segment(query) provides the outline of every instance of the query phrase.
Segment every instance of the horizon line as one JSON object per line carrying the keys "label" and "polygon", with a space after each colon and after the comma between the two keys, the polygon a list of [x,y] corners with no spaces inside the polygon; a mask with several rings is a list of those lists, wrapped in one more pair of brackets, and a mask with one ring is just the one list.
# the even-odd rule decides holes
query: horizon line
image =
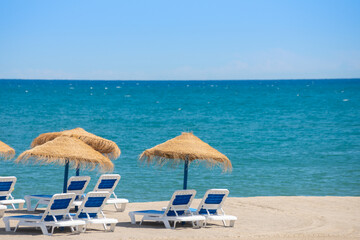
{"label": "horizon line", "polygon": [[64,79],[47,79],[27,78],[29,79],[23,78],[0,78],[0,81],[7,80],[28,80],[49,81],[290,81],[295,80],[293,81],[306,80],[356,80],[360,80],[360,76],[355,78],[293,78],[265,79],[267,78],[261,79],[262,78],[256,79],[205,79],[207,80],[201,79],[168,79],[164,80],[154,79],[113,79]]}

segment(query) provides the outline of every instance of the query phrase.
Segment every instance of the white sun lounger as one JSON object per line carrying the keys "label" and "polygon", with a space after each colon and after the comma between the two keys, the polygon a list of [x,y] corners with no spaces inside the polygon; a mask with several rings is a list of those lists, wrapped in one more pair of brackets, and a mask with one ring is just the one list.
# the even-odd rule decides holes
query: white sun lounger
{"label": "white sun lounger", "polygon": [[[14,233],[19,226],[39,227],[44,235],[52,235],[55,227],[70,227],[73,233],[74,231],[74,226],[76,229],[76,231],[82,230],[83,227],[85,227],[85,221],[79,220],[75,220],[70,216],[69,211],[71,205],[75,198],[75,193],[67,193],[63,194],[55,194],[51,199],[44,213],[39,215],[26,215],[12,216],[4,217],[3,220],[5,224],[5,231],[11,231],[10,226],[10,220],[18,221],[18,223],[14,230]],[[51,228],[51,233],[49,233],[48,228]]]}
{"label": "white sun lounger", "polygon": [[15,204],[19,204],[19,209],[22,209],[25,202],[25,200],[23,199],[14,199],[14,198],[11,194],[14,189],[15,184],[17,180],[18,179],[14,176],[9,176],[11,177],[0,177],[0,205],[11,205],[13,209],[16,209]]}
{"label": "white sun lounger", "polygon": [[[79,200],[82,198],[86,188],[90,181],[90,177],[88,176],[73,176],[69,178],[67,185],[67,193],[73,193],[76,195],[75,200]],[[26,202],[28,212],[29,211],[34,211],[41,204],[48,205],[53,195],[27,195],[24,197]],[[34,199],[38,201],[35,206],[34,209],[31,205],[31,200]]]}
{"label": "white sun lounger", "polygon": [[[110,192],[102,192],[91,192],[87,193],[85,198],[76,214],[71,214],[75,219],[79,219],[85,221],[87,225],[90,224],[102,224],[105,230],[106,231],[111,230],[109,231],[114,231],[116,223],[118,223],[118,220],[113,218],[106,218],[105,214],[102,211],[103,207],[105,206],[106,202],[110,196]],[[108,229],[107,225],[110,225],[110,229]],[[98,216],[101,215],[101,217]]]}
{"label": "white sun lounger", "polygon": [[158,221],[163,222],[167,229],[171,229],[170,223],[168,222],[173,221],[174,223],[173,229],[175,229],[177,222],[192,222],[193,227],[200,227],[205,220],[205,217],[200,215],[193,215],[189,208],[192,201],[196,193],[196,190],[179,190],[175,191],[167,207],[164,211],[153,210],[133,211],[128,213],[131,219],[131,224],[136,224],[135,215],[139,215],[143,216],[140,225],[141,225],[143,221]]}
{"label": "white sun lounger", "polygon": [[204,216],[206,218],[205,225],[206,226],[207,221],[211,220],[216,221],[222,221],[225,227],[226,225],[226,221],[230,222],[229,226],[233,227],[235,222],[238,218],[235,216],[230,215],[226,215],[222,208],[223,205],[229,193],[229,190],[225,189],[209,189],[205,194],[197,209],[195,209],[191,208],[191,211],[196,214]]}
{"label": "white sun lounger", "polygon": [[[107,204],[113,204],[115,207],[117,211],[122,212],[125,210],[127,202],[128,203],[129,203],[128,199],[120,198],[118,198],[114,192],[115,189],[121,177],[119,174],[105,174],[101,175],[97,183],[94,188],[93,192],[104,191],[108,191],[111,195],[115,196],[113,198],[109,198],[106,203]],[[83,201],[75,201],[74,204],[76,206],[80,206],[82,202]],[[119,203],[120,207],[118,205]]]}

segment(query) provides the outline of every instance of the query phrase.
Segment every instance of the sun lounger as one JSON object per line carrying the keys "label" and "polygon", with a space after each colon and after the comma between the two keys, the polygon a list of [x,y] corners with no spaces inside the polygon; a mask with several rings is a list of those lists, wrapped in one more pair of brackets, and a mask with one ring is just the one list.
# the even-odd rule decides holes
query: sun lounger
{"label": "sun lounger", "polygon": [[[115,207],[117,211],[122,212],[126,209],[126,205],[129,201],[127,199],[121,198],[117,198],[116,193],[115,195],[114,191],[121,177],[119,174],[104,174],[102,175],[101,175],[97,183],[94,188],[93,192],[104,191],[108,191],[111,195],[115,196],[113,198],[109,198],[106,203],[107,204],[113,204]],[[76,206],[80,206],[82,202],[83,201],[75,201],[74,204]],[[119,203],[120,207],[118,205]]]}
{"label": "sun lounger", "polygon": [[[52,235],[55,227],[70,227],[72,232],[74,232],[74,226],[76,229],[76,231],[82,230],[85,225],[85,221],[79,220],[75,220],[70,216],[69,211],[71,205],[75,198],[75,193],[66,193],[64,194],[55,194],[51,199],[44,213],[39,215],[26,215],[12,216],[4,217],[3,220],[5,224],[5,231],[11,231],[10,226],[10,221],[18,221],[18,223],[14,230],[14,233],[19,226],[39,227],[44,235]],[[48,228],[51,228],[51,233],[49,233]]]}
{"label": "sun lounger", "polygon": [[209,189],[205,194],[197,209],[195,209],[191,208],[191,211],[196,214],[204,216],[206,218],[205,225],[205,227],[208,220],[218,221],[222,221],[225,227],[226,225],[226,221],[230,221],[230,226],[233,227],[235,222],[238,218],[235,216],[230,215],[226,215],[222,208],[222,206],[224,203],[229,193],[229,190],[225,189]]}
{"label": "sun lounger", "polygon": [[16,209],[15,204],[19,204],[19,209],[22,209],[25,202],[25,200],[23,199],[14,199],[14,198],[11,194],[14,189],[15,184],[17,180],[17,178],[13,176],[9,176],[11,177],[0,177],[0,205],[11,205],[13,209]]}
{"label": "sun lounger", "polygon": [[[114,231],[116,223],[118,223],[118,220],[113,218],[107,218],[102,211],[103,207],[105,206],[106,202],[110,196],[110,192],[102,192],[91,192],[87,193],[85,198],[76,214],[71,214],[75,219],[79,219],[85,221],[87,225],[90,224],[102,224],[106,232],[108,230]],[[110,225],[110,229],[108,229],[107,225]],[[98,216],[101,215],[101,217]]]}
{"label": "sun lounger", "polygon": [[198,227],[202,226],[203,222],[205,221],[205,217],[200,215],[193,215],[189,208],[192,201],[196,193],[196,190],[179,190],[175,191],[167,207],[164,211],[152,210],[136,211],[128,212],[131,219],[131,224],[136,224],[135,215],[143,216],[140,225],[141,225],[143,221],[158,221],[163,222],[166,228],[170,229],[171,227],[169,222],[174,222],[173,230],[176,226],[176,222],[192,222],[193,227]]}
{"label": "sun lounger", "polygon": [[[89,176],[73,176],[69,178],[67,186],[67,192],[69,193],[73,193],[76,195],[75,199],[78,200],[82,199],[85,190],[88,184],[89,184],[90,178]],[[53,195],[27,195],[24,197],[26,202],[28,212],[29,211],[34,211],[41,204],[48,205]],[[34,199],[38,201],[33,209],[31,206],[31,200]]]}

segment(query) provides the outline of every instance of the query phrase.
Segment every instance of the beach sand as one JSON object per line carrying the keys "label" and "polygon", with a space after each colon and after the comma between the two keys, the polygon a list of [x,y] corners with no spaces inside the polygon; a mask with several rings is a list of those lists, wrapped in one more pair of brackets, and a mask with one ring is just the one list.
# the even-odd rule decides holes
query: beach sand
{"label": "beach sand", "polygon": [[[191,224],[178,224],[175,230],[167,230],[162,223],[145,222],[142,226],[130,224],[129,211],[149,209],[160,209],[168,204],[165,202],[130,203],[124,212],[115,212],[113,206],[106,206],[104,212],[107,217],[117,218],[119,222],[114,232],[103,232],[100,226],[93,225],[89,226],[86,233],[74,234],[67,228],[62,231],[56,228],[53,239],[74,239],[78,240],[85,239],[178,239],[281,239],[299,240],[303,239],[342,239],[360,239],[360,197],[250,197],[248,198],[228,198],[224,206],[225,213],[237,216],[235,227],[223,227],[222,222],[210,222],[207,227],[199,229],[193,229]],[[20,227],[17,232],[5,232],[3,220],[0,224],[0,240],[11,239],[49,239],[49,237],[42,235],[41,231],[25,227]],[[8,210],[4,216],[28,213],[24,210]],[[196,207],[201,199],[195,199],[191,207]],[[10,225],[15,227],[15,221]]]}

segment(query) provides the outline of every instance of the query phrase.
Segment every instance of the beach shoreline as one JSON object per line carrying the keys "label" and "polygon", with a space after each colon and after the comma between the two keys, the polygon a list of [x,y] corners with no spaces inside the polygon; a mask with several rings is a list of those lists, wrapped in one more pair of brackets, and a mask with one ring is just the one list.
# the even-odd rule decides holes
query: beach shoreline
{"label": "beach shoreline", "polygon": [[[360,239],[360,197],[336,197],[332,196],[316,197],[294,196],[286,197],[228,197],[223,208],[226,214],[235,215],[238,219],[233,227],[223,227],[222,222],[210,222],[207,227],[199,229],[193,229],[191,224],[179,225],[175,230],[167,230],[162,223],[145,222],[142,226],[131,224],[128,214],[131,211],[150,209],[160,209],[167,205],[167,201],[157,202],[143,202],[129,203],[124,212],[116,212],[113,206],[109,205],[105,207],[104,213],[109,218],[115,218],[119,220],[114,232],[103,232],[101,226],[93,225],[89,226],[86,233],[72,234],[68,228],[63,231],[56,229],[54,235],[54,239],[100,239],[104,238],[115,239],[290,239],[294,240],[301,239]],[[0,220],[0,236],[1,240],[10,239],[16,240],[23,239],[40,239],[48,237],[41,234],[41,230],[30,229],[26,227],[20,227],[17,232],[5,232],[4,223]],[[7,210],[5,216],[21,214],[27,214],[26,210]],[[201,199],[195,199],[191,206],[196,208]],[[10,225],[15,227],[15,222]]]}

